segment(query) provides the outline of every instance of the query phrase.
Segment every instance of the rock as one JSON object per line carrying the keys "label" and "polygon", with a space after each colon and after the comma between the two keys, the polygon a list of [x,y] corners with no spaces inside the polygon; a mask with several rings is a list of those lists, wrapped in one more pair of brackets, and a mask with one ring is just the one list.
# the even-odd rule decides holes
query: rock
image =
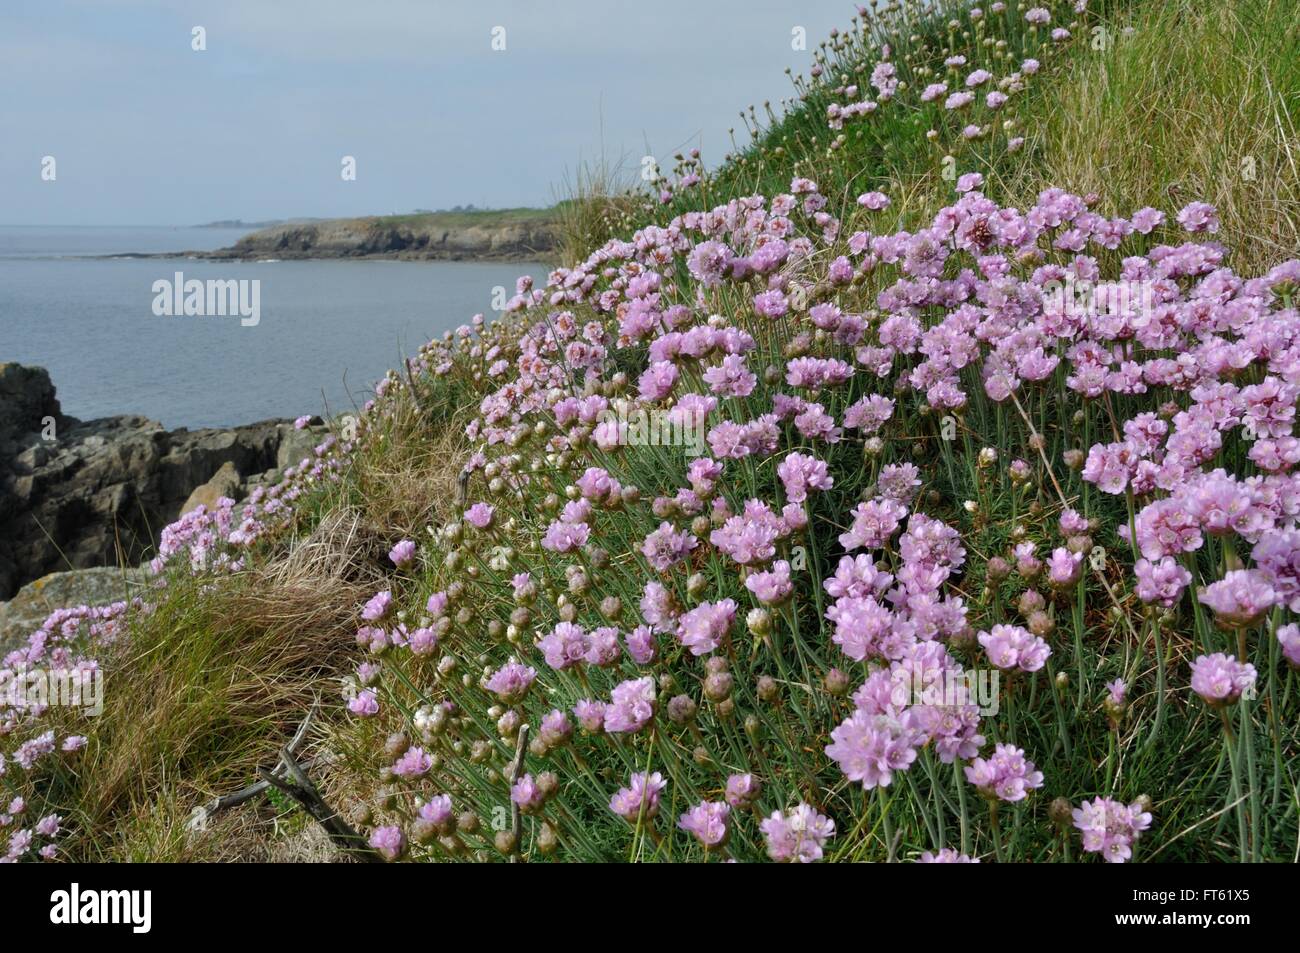
{"label": "rock", "polygon": [[226,497],[237,500],[242,496],[241,489],[243,481],[238,471],[231,462],[227,460],[210,480],[195,489],[186,500],[179,514],[184,515],[201,505],[206,507],[209,511],[214,509],[219,499]]}
{"label": "rock", "polygon": [[283,470],[291,466],[296,466],[305,458],[313,457],[315,448],[321,441],[321,431],[308,429],[296,430],[292,425],[282,426],[276,461],[276,469]]}
{"label": "rock", "polygon": [[101,567],[51,573],[25,585],[10,602],[0,603],[0,657],[20,645],[41,626],[50,613],[59,608],[81,605],[104,605],[137,595],[145,584],[146,576],[144,570],[129,568]]}
{"label": "rock", "polygon": [[152,556],[162,529],[178,517],[200,487],[214,500],[221,495],[242,498],[247,482],[267,483],[264,475],[282,468],[281,458],[302,459],[324,438],[324,426],[295,431],[288,421],[271,420],[234,428],[166,431],[159,423],[140,416],[117,416],[83,422],[63,415],[46,370],[5,363],[0,366],[0,599],[8,598],[24,584],[54,571],[138,563]]}
{"label": "rock", "polygon": [[40,433],[48,418],[57,426],[65,421],[49,374],[44,368],[27,366],[14,363],[0,363],[0,443],[30,433]]}

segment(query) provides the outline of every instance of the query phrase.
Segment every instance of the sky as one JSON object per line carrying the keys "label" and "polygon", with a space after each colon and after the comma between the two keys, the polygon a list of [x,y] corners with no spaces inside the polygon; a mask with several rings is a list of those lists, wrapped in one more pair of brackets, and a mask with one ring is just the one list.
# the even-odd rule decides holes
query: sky
{"label": "sky", "polygon": [[[0,4],[0,225],[190,225],[221,219],[257,220],[383,214],[470,204],[494,208],[549,205],[582,162],[623,160],[633,169],[647,153],[671,169],[673,152],[698,146],[713,164],[730,149],[729,127],[740,127],[739,110],[791,94],[786,67],[806,72],[817,43],[854,14],[849,0],[432,0],[3,0]],[[355,158],[356,178],[342,178],[344,156]],[[793,49],[796,26],[807,35],[807,50]],[[197,26],[206,49],[195,50]]]}

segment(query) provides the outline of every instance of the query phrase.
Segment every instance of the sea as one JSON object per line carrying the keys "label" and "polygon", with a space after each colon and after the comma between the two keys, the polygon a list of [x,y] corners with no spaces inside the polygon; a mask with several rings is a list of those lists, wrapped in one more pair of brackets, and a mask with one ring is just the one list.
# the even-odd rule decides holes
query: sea
{"label": "sea", "polygon": [[[56,227],[0,226],[0,360],[47,367],[65,414],[85,420],[121,414],[142,414],[171,429],[233,426],[270,418],[348,412],[364,403],[378,379],[429,340],[468,321],[513,294],[517,276],[528,274],[542,284],[549,269],[546,264],[322,260],[236,262],[196,260],[182,254],[230,246],[249,230],[197,227]],[[241,313],[185,315],[172,306],[178,271],[182,282],[244,282],[245,305],[258,304],[254,322],[251,305]],[[178,257],[135,258],[138,253],[164,253]]]}

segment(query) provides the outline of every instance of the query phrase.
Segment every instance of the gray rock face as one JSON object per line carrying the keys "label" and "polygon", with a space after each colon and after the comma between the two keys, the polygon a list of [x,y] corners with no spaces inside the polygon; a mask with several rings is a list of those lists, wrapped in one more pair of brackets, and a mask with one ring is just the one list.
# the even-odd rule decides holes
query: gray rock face
{"label": "gray rock face", "polygon": [[23,643],[55,609],[81,605],[104,605],[124,600],[140,593],[146,584],[146,575],[143,570],[102,567],[52,573],[26,585],[8,602],[0,604],[0,657]]}
{"label": "gray rock face", "polygon": [[[159,423],[140,416],[118,416],[84,422],[63,416],[46,370],[6,363],[0,366],[0,599],[6,599],[26,583],[54,571],[101,566],[134,565],[152,555],[162,529],[177,518],[194,491],[224,471],[221,486],[237,498],[244,492],[239,481],[230,481],[231,472],[250,480],[277,467],[282,447],[292,442],[296,450],[310,440],[306,453],[321,439],[323,428],[295,432],[290,423],[274,420],[228,429],[165,431]],[[52,433],[41,422],[56,421]]]}

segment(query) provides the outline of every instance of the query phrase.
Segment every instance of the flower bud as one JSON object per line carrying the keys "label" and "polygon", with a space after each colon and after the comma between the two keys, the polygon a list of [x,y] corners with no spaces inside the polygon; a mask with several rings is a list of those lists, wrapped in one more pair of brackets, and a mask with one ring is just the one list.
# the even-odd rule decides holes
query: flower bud
{"label": "flower bud", "polygon": [[698,711],[698,706],[689,696],[682,694],[670,699],[667,705],[667,713],[670,720],[675,724],[684,725],[694,720]]}
{"label": "flower bud", "polygon": [[1022,616],[1028,617],[1034,613],[1041,610],[1046,606],[1046,602],[1042,595],[1035,590],[1031,589],[1024,591],[1020,596],[1017,602],[1018,609]]}
{"label": "flower bud", "polygon": [[841,670],[833,667],[825,674],[823,682],[825,690],[832,696],[842,696],[848,692],[850,685],[849,677]]}
{"label": "flower bud", "polygon": [[733,688],[734,678],[728,671],[710,673],[705,679],[703,685],[703,692],[706,698],[714,702],[720,702],[729,697]]}
{"label": "flower bud", "polygon": [[1050,803],[1048,810],[1049,819],[1059,827],[1065,830],[1071,826],[1073,809],[1069,800],[1059,796]]}
{"label": "flower bud", "polygon": [[1028,615],[1027,626],[1031,633],[1041,638],[1047,639],[1055,630],[1055,623],[1051,616],[1042,610],[1038,610]]}
{"label": "flower bud", "polygon": [[765,675],[758,678],[756,689],[759,699],[769,704],[776,702],[778,700],[780,692],[778,683],[769,676]]}
{"label": "flower bud", "polygon": [[494,844],[497,850],[502,854],[507,856],[513,854],[516,848],[516,838],[513,832],[509,830],[503,830],[496,833],[494,837]]}
{"label": "flower bud", "polygon": [[537,849],[544,855],[553,855],[557,850],[559,846],[558,838],[555,831],[548,822],[544,822],[541,827],[536,840]]}
{"label": "flower bud", "polygon": [[503,739],[513,739],[517,734],[521,724],[521,716],[515,710],[511,709],[502,714],[497,721],[497,728],[498,732]]}
{"label": "flower bud", "polygon": [[543,798],[548,799],[552,797],[559,790],[559,780],[557,776],[554,772],[546,771],[539,774],[536,779],[537,787]]}
{"label": "flower bud", "polygon": [[437,830],[432,822],[419,817],[411,826],[411,840],[415,843],[424,846],[432,843],[437,837]]}

